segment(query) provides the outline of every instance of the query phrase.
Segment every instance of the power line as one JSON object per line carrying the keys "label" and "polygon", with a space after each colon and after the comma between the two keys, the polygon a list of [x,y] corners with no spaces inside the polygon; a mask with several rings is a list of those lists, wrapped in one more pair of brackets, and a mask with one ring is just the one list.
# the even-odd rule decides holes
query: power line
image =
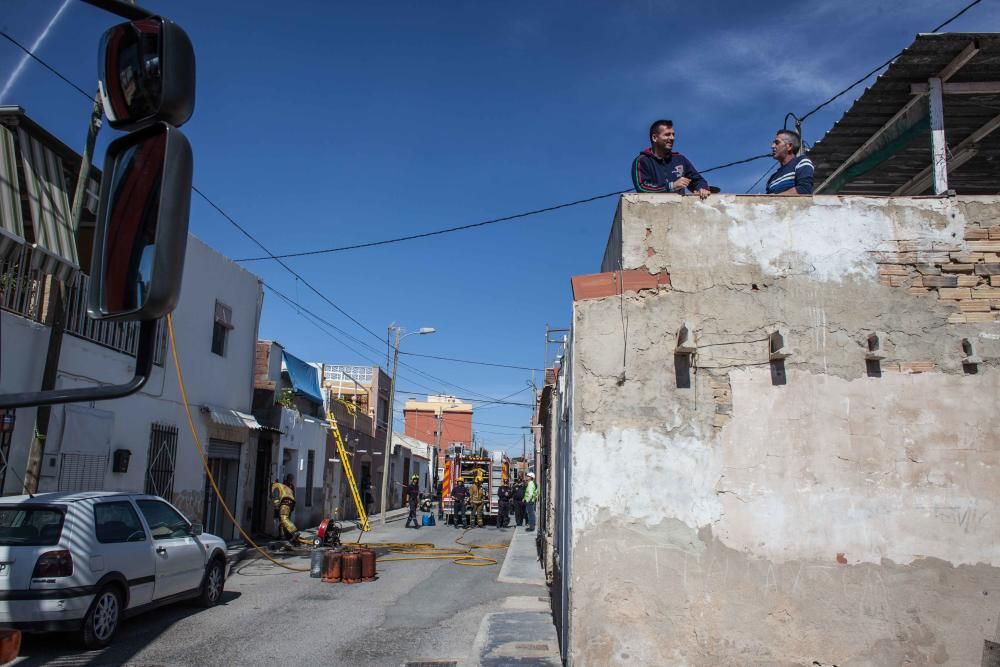
{"label": "power line", "polygon": [[[332,307],[355,324],[381,342],[387,339],[377,334],[352,316],[317,289],[308,281],[275,255],[262,243],[199,189],[192,185],[192,191],[197,194],[244,235],[282,266],[287,271]],[[95,100],[88,93],[20,43],[4,31],[0,31],[1,35],[63,81],[79,92],[89,100]]]}
{"label": "power line", "polygon": [[496,367],[520,370],[535,371],[542,372],[543,369],[538,368],[487,362],[477,361],[425,354],[401,351],[400,354],[404,355],[434,359],[475,365]]}
{"label": "power line", "polygon": [[[799,122],[803,121],[862,83],[901,56],[906,51],[904,50],[898,53],[857,80],[801,117],[796,117]],[[929,32],[936,33],[957,19],[982,1],[983,0],[974,0],[972,2],[941,24]]]}
{"label": "power line", "polygon": [[38,57],[26,47],[4,31],[0,31],[1,35],[10,42],[44,67],[60,79],[75,89],[92,102],[96,99],[88,93],[82,88],[70,80],[44,61]]}

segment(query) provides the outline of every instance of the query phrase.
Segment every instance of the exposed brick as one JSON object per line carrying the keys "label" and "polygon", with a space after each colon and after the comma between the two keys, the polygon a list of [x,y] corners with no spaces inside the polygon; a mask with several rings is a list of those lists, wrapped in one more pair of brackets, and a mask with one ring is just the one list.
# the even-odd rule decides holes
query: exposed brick
{"label": "exposed brick", "polygon": [[905,373],[910,373],[914,374],[918,373],[927,372],[934,370],[935,366],[934,362],[928,361],[917,361],[915,362],[901,362],[899,365],[900,372]]}
{"label": "exposed brick", "polygon": [[981,287],[976,289],[972,290],[972,299],[1000,299],[1000,288],[994,287]]}
{"label": "exposed brick", "polygon": [[967,288],[940,288],[938,291],[940,300],[950,300],[971,299],[971,289]]}
{"label": "exposed brick", "polygon": [[965,313],[966,321],[968,323],[984,323],[997,321],[998,313],[992,311],[983,313],[979,312]]}
{"label": "exposed brick", "polygon": [[1000,253],[983,253],[983,261],[993,263],[1000,263]]}
{"label": "exposed brick", "polygon": [[1000,240],[992,240],[986,241],[980,240],[978,241],[970,241],[967,243],[969,251],[992,252],[1000,252]]}
{"label": "exposed brick", "polygon": [[885,275],[908,276],[911,270],[906,265],[886,264],[879,264],[878,269],[880,275]]}
{"label": "exposed brick", "polygon": [[984,229],[978,226],[970,225],[965,227],[964,238],[966,240],[986,240],[990,238],[988,229]]}
{"label": "exposed brick", "polygon": [[[645,289],[650,289],[670,285],[669,274],[665,272],[654,274],[640,269],[621,272],[608,272],[576,276],[571,277],[574,300],[596,299],[616,295],[622,292],[633,293]],[[619,287],[619,275],[621,275],[621,287]]]}
{"label": "exposed brick", "polygon": [[914,263],[943,264],[948,263],[950,260],[949,252],[936,252],[934,253],[917,253]]}
{"label": "exposed brick", "polygon": [[951,324],[962,324],[966,323],[966,315],[961,313],[955,313],[948,316],[947,322]]}
{"label": "exposed brick", "polygon": [[1000,240],[1000,227],[993,227],[988,230],[990,240]]}
{"label": "exposed brick", "polygon": [[725,426],[729,421],[730,417],[726,415],[722,414],[715,414],[713,418],[713,425],[717,428],[721,428]]}
{"label": "exposed brick", "polygon": [[983,263],[979,263],[975,265],[975,272],[979,275],[996,275],[1000,274],[1000,263],[985,262]]}
{"label": "exposed brick", "polygon": [[967,313],[974,312],[990,312],[990,304],[989,300],[973,299],[971,300],[963,300],[958,303],[961,312]]}
{"label": "exposed brick", "polygon": [[909,289],[909,293],[914,295],[921,296],[931,293],[931,291],[929,288],[916,286],[910,286]]}
{"label": "exposed brick", "polygon": [[884,286],[890,287],[892,286],[891,277],[889,276],[880,276],[879,281],[880,284]]}
{"label": "exposed brick", "polygon": [[996,310],[1000,309],[1000,300],[992,300],[990,301],[991,309]]}
{"label": "exposed brick", "polygon": [[991,275],[989,278],[990,282],[990,285],[994,287],[1000,287],[1000,275],[996,275],[996,276]]}
{"label": "exposed brick", "polygon": [[923,275],[940,275],[941,271],[940,267],[930,264],[919,264],[915,266],[919,273]]}
{"label": "exposed brick", "polygon": [[917,252],[915,251],[931,252],[935,250],[933,242],[929,240],[901,240],[897,242],[898,251],[905,252]]}
{"label": "exposed brick", "polygon": [[944,273],[972,273],[975,267],[975,264],[967,263],[968,264],[951,263],[940,266]]}
{"label": "exposed brick", "polygon": [[889,276],[890,286],[897,287],[910,287],[912,280],[909,276],[904,276],[893,275]]}
{"label": "exposed brick", "polygon": [[958,287],[958,275],[942,275],[940,276],[923,276],[921,279],[921,285],[924,287],[949,288]]}
{"label": "exposed brick", "polygon": [[975,287],[980,284],[982,279],[980,276],[969,274],[971,275],[966,275],[958,275],[958,287]]}
{"label": "exposed brick", "polygon": [[953,262],[973,264],[979,262],[984,261],[985,257],[985,253],[965,252],[954,252],[949,255]]}

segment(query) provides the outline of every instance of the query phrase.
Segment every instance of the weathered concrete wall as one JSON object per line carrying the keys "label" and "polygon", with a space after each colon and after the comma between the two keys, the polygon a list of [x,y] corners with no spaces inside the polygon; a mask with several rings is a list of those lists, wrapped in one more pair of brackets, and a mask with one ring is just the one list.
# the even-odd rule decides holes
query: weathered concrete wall
{"label": "weathered concrete wall", "polygon": [[[980,664],[984,641],[1000,639],[1000,466],[1000,419],[995,403],[1000,387],[1000,326],[992,299],[990,232],[1000,221],[1000,199],[983,198],[954,200],[817,197],[813,199],[714,197],[707,202],[668,196],[624,196],[620,211],[621,251],[609,246],[604,267],[669,272],[671,284],[635,294],[577,301],[574,306],[571,504],[566,509],[572,530],[571,657],[573,664],[812,665]],[[686,322],[697,350],[687,366],[675,353],[676,331]],[[788,358],[770,362],[768,336],[779,329]],[[880,360],[866,360],[868,336],[881,331]],[[964,366],[963,338],[972,342],[981,363]],[[966,288],[939,287],[954,274],[965,276]],[[950,277],[924,286],[922,276]],[[947,289],[966,289],[957,299]]]}

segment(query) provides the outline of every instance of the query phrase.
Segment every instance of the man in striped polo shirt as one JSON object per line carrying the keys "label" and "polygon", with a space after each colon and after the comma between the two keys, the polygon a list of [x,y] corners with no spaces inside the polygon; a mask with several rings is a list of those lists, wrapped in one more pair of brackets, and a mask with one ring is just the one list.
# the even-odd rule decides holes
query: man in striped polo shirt
{"label": "man in striped polo shirt", "polygon": [[812,163],[806,155],[797,156],[801,143],[801,138],[795,131],[783,130],[778,131],[774,140],[771,145],[772,155],[781,165],[777,171],[767,180],[766,193],[786,196],[811,195],[813,191],[814,168]]}

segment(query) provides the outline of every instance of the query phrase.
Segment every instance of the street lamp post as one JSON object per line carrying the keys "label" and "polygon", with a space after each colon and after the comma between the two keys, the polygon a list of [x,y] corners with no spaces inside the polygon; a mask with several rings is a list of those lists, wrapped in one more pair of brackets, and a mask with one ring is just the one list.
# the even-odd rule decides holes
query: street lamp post
{"label": "street lamp post", "polygon": [[387,512],[389,473],[389,463],[391,455],[391,441],[393,433],[394,403],[396,380],[396,376],[398,365],[399,348],[401,339],[414,334],[426,335],[435,333],[435,327],[422,327],[416,331],[403,334],[401,328],[390,324],[389,331],[390,335],[394,328],[396,333],[393,358],[393,368],[391,377],[389,405],[387,419],[387,431],[384,451],[381,499],[380,523],[385,525]]}

